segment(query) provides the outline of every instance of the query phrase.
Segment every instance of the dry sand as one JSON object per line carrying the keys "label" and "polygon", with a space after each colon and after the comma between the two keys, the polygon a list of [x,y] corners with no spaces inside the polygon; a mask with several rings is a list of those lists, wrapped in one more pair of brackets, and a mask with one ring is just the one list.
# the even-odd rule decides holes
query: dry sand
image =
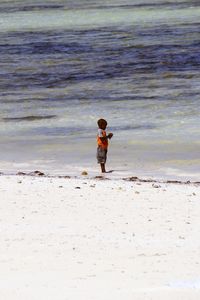
{"label": "dry sand", "polygon": [[86,178],[56,178],[25,176],[11,176],[1,175],[0,181],[0,299],[5,300],[112,300],[145,300],[149,299],[158,300],[196,300],[200,299],[200,186],[196,184],[183,184],[132,182],[121,180],[102,180]]}

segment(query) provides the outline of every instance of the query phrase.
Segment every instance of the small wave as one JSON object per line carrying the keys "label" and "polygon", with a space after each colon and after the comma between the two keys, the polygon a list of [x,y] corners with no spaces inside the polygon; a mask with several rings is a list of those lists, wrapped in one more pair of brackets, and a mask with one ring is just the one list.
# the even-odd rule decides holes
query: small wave
{"label": "small wave", "polygon": [[62,126],[56,127],[51,127],[39,126],[41,127],[33,128],[26,133],[35,136],[35,135],[40,136],[67,136],[76,137],[78,136],[79,138],[85,136],[89,135],[88,134],[88,133],[85,135],[86,129],[83,127],[66,127]]}
{"label": "small wave", "polygon": [[117,131],[121,130],[122,131],[137,130],[148,130],[155,129],[157,126],[153,124],[141,124],[143,125],[138,125],[130,126],[132,125],[128,126],[130,125],[124,126],[120,126],[112,127],[112,130],[116,130]]}
{"label": "small wave", "polygon": [[117,3],[115,1],[108,1],[108,4],[99,3],[99,1],[94,1],[90,2],[86,1],[71,1],[67,3],[56,3],[58,4],[53,3],[41,4],[43,3],[27,4],[22,2],[21,4],[17,3],[17,4],[12,3],[12,5],[8,4],[3,4],[1,8],[1,12],[6,13],[22,12],[26,12],[50,10],[79,10],[77,9],[86,10],[94,9],[99,10],[106,10],[119,8],[124,9],[162,9],[166,9],[187,8],[188,6],[197,7],[200,5],[195,0],[187,1],[182,1],[177,3],[173,3],[168,1],[160,1],[155,3],[152,1],[149,3],[131,3],[131,1],[126,1],[124,4],[122,0]]}
{"label": "small wave", "polygon": [[45,10],[50,10],[59,9],[63,9],[64,6],[60,4],[39,4],[25,5],[21,5],[17,4],[19,5],[8,5],[1,7],[1,13],[7,13],[24,12],[35,11],[40,10],[38,11]]}
{"label": "small wave", "polygon": [[13,117],[3,118],[3,121],[14,121],[12,122],[17,121],[35,121],[39,120],[48,119],[56,118],[56,115],[39,116],[34,116],[33,114],[33,116],[17,117]]}

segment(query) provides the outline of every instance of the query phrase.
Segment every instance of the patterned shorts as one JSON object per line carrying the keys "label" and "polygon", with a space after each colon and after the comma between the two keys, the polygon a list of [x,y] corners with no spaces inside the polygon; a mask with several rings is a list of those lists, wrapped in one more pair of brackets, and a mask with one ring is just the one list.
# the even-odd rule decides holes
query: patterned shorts
{"label": "patterned shorts", "polygon": [[100,147],[98,147],[97,150],[97,157],[96,155],[97,159],[97,162],[101,164],[102,163],[106,163],[107,155],[107,149],[104,149]]}

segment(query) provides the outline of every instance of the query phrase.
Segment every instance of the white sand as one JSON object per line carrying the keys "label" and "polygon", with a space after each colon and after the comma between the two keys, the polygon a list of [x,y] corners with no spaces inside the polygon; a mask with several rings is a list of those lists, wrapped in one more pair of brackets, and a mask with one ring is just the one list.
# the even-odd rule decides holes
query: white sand
{"label": "white sand", "polygon": [[126,182],[122,180],[107,180],[48,178],[21,176],[8,176],[2,175],[0,181],[0,299],[5,300],[101,300],[145,300],[149,299],[200,300],[200,186],[158,183],[159,187],[153,187],[151,183]]}

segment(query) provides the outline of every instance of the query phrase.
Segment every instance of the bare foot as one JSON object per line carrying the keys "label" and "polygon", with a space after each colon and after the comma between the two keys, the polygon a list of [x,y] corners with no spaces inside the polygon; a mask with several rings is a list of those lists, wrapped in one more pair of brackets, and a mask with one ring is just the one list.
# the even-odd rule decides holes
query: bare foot
{"label": "bare foot", "polygon": [[108,170],[110,171],[106,171],[106,173],[111,173],[115,171],[113,170]]}

